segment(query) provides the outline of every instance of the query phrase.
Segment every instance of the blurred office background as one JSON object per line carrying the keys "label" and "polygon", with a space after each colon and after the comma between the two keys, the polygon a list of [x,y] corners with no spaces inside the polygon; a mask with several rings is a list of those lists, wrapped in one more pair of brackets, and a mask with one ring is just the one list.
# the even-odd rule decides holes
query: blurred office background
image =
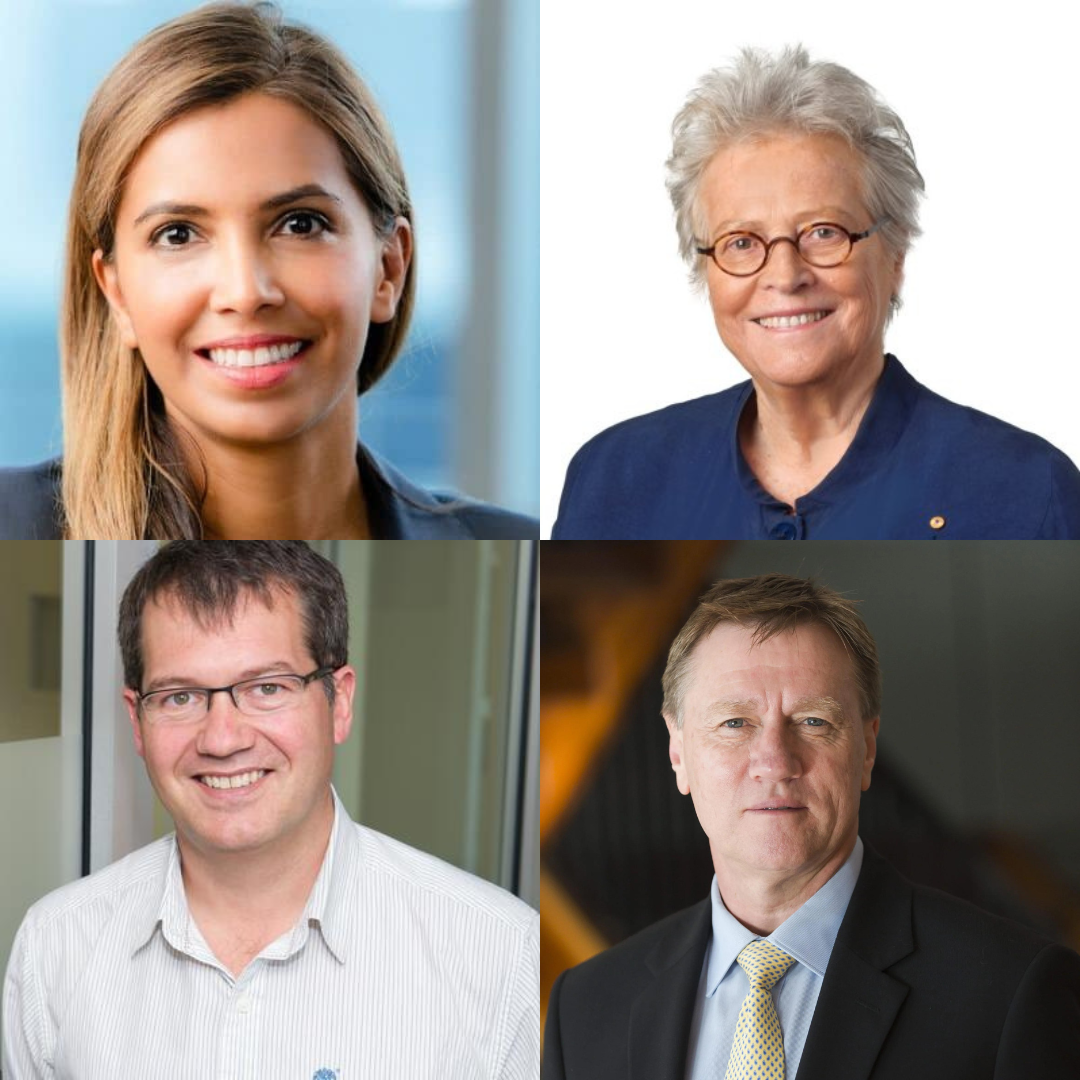
{"label": "blurred office background", "polygon": [[[374,91],[397,135],[416,208],[419,277],[418,306],[407,349],[377,388],[360,400],[362,438],[422,485],[458,489],[534,515],[538,508],[538,107],[537,0],[280,0],[286,17],[313,27],[341,47]],[[66,215],[79,125],[94,88],[134,42],[151,28],[197,5],[187,0],[51,0],[29,5],[0,0],[6,60],[0,71],[0,131],[9,167],[0,172],[0,201],[8,213],[8,253],[0,267],[0,465],[30,464],[60,453],[62,445],[56,324]]]}
{"label": "blurred office background", "polygon": [[713,871],[709,849],[689,799],[678,794],[668,759],[660,680],[669,645],[707,585],[717,579],[777,571],[816,579],[856,600],[879,648],[885,686],[878,759],[860,814],[860,833],[910,879],[940,888],[1080,949],[1080,670],[1076,659],[1080,630],[1080,545],[1070,542],[892,543],[565,543],[541,545],[541,754],[538,822],[541,840],[542,1006],[558,973],[668,914],[706,898]]}
{"label": "blurred office background", "polygon": [[[538,736],[535,666],[535,543],[512,541],[341,541],[319,546],[341,568],[350,600],[350,658],[359,675],[353,730],[336,755],[334,785],[352,817],[510,889],[536,905],[538,860],[535,820]],[[155,550],[153,542],[0,542],[0,788],[0,971],[6,968],[11,942],[27,907],[50,890],[104,866],[173,829],[133,748],[128,719],[120,695],[122,680],[115,628],[119,597],[135,570]]]}

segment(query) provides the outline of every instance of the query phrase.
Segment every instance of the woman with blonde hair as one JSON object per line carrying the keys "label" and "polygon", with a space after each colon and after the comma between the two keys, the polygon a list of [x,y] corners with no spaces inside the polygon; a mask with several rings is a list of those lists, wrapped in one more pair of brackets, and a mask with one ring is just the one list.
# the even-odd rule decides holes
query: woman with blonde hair
{"label": "woman with blonde hair", "polygon": [[416,291],[413,216],[406,180],[391,131],[369,91],[337,48],[306,28],[286,24],[272,4],[213,3],[160,26],[135,45],[96,90],[81,128],[69,219],[60,333],[64,389],[65,460],[0,473],[0,538],[173,538],[501,537],[538,535],[535,521],[472,500],[428,493],[356,442],[358,398],[386,372],[405,340]]}

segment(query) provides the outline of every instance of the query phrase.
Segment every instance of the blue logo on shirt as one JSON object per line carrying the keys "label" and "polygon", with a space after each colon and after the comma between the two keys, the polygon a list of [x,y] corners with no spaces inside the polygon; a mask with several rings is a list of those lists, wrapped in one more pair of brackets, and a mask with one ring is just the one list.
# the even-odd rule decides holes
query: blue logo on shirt
{"label": "blue logo on shirt", "polygon": [[319,1068],[316,1072],[311,1080],[338,1080],[338,1075],[335,1070],[327,1068]]}

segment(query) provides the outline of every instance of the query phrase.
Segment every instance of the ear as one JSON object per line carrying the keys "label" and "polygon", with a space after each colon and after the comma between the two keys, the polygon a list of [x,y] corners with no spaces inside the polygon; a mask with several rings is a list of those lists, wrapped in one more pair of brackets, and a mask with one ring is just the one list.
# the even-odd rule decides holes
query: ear
{"label": "ear", "polygon": [[334,676],[335,688],[335,698],[332,708],[334,741],[336,745],[342,744],[347,738],[351,729],[353,718],[353,702],[356,684],[355,670],[351,666],[347,665],[337,671]]}
{"label": "ear", "polygon": [[110,307],[123,343],[128,348],[135,349],[139,345],[120,289],[115,262],[106,260],[101,249],[96,249],[92,257],[92,267],[95,278]]}
{"label": "ear", "polygon": [[876,759],[876,745],[880,722],[878,717],[863,721],[865,745],[865,752],[862,773],[861,791],[867,791],[870,785],[872,769]]}
{"label": "ear", "polygon": [[139,756],[145,758],[145,751],[138,707],[138,695],[132,688],[124,688],[123,693],[123,698],[132,728],[135,749]]}
{"label": "ear", "polygon": [[674,717],[664,714],[664,719],[669,731],[669,757],[676,779],[677,787],[681,794],[686,795],[690,793],[690,785],[684,757],[683,732],[677,723]]}
{"label": "ear", "polygon": [[370,318],[373,323],[385,323],[393,319],[403,291],[412,255],[412,233],[410,223],[403,217],[398,217],[389,236],[383,242],[379,272],[373,297]]}
{"label": "ear", "polygon": [[893,273],[891,297],[899,297],[901,293],[904,277],[904,272],[906,252],[901,252],[896,258],[893,267]]}

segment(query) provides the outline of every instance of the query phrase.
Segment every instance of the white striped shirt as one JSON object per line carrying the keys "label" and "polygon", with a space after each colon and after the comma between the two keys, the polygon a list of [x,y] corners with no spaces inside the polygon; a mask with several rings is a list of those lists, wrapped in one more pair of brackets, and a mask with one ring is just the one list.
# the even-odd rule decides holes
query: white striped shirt
{"label": "white striped shirt", "polygon": [[92,876],[57,890],[31,907],[17,935],[4,985],[4,1079],[120,1080],[143,1077],[201,1080],[497,1080],[536,1080],[539,1073],[539,918],[531,908],[501,889],[351,821],[335,797],[335,820],[326,856],[301,919],[234,978],[209,950],[186,905],[175,836],[159,840]]}

